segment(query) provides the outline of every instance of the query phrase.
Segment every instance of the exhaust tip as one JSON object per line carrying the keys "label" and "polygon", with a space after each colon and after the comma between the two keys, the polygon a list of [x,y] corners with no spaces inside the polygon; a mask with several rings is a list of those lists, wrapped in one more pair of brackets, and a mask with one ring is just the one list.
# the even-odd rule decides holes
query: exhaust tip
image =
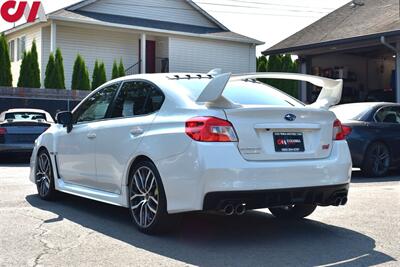
{"label": "exhaust tip", "polygon": [[231,204],[229,204],[225,206],[223,210],[224,214],[228,216],[230,216],[234,214],[235,213],[235,209],[233,205]]}
{"label": "exhaust tip", "polygon": [[235,209],[235,213],[238,215],[244,215],[246,211],[246,204],[244,203],[237,205]]}
{"label": "exhaust tip", "polygon": [[341,202],[341,205],[346,205],[348,201],[348,198],[346,197],[344,197]]}
{"label": "exhaust tip", "polygon": [[342,198],[337,198],[335,202],[335,206],[337,206],[341,205],[342,201]]}

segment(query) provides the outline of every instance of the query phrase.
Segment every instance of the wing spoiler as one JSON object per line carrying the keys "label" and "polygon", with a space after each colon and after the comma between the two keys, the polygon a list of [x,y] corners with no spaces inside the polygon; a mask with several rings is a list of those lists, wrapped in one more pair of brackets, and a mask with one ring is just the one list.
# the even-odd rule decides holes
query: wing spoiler
{"label": "wing spoiler", "polygon": [[343,86],[343,80],[335,80],[322,77],[303,74],[289,73],[258,73],[239,75],[232,76],[230,73],[225,73],[217,76],[211,80],[196,101],[198,102],[214,104],[221,103],[226,103],[227,100],[222,96],[222,94],[226,86],[229,81],[241,81],[251,79],[279,79],[290,80],[305,81],[322,88],[321,92],[317,100],[312,104],[308,106],[315,108],[327,109],[339,103],[341,99]]}

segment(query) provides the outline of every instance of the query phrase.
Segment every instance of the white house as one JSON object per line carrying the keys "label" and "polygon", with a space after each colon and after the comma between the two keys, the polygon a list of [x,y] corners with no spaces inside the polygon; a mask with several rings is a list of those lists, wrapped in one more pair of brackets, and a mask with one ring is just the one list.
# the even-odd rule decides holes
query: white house
{"label": "white house", "polygon": [[241,73],[254,72],[256,68],[256,46],[264,43],[257,40],[232,32],[202,9],[191,0],[149,0],[145,1],[135,0],[86,0],[63,9],[51,13],[46,16],[47,20],[20,25],[5,32],[9,45],[12,62],[13,83],[15,87],[18,79],[21,59],[24,50],[30,50],[33,39],[37,43],[42,84],[49,54],[57,48],[61,49],[64,59],[66,86],[70,88],[74,61],[78,53],[83,56],[91,74],[96,59],[104,61],[107,71],[107,79],[111,78],[112,65],[114,61],[122,58],[128,74],[163,72],[206,72],[214,68],[222,68],[225,72]]}

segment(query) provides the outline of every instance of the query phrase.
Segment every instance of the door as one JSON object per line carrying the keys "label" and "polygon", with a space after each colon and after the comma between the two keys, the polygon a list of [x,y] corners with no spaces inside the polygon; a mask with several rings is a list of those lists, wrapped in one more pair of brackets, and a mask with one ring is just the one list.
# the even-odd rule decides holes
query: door
{"label": "door", "polygon": [[130,81],[123,84],[113,105],[110,114],[112,119],[102,122],[96,123],[96,132],[97,136],[96,143],[96,155],[97,177],[98,187],[102,190],[109,192],[118,194],[120,193],[125,171],[134,155],[143,137],[149,129],[156,116],[157,112],[160,108],[164,100],[163,94],[157,87],[150,83],[142,81]]}
{"label": "door", "polygon": [[85,100],[73,113],[74,123],[72,131],[68,134],[65,127],[57,138],[56,146],[59,172],[61,177],[65,182],[78,185],[96,188],[96,168],[95,163],[96,143],[95,123],[106,118],[108,108],[118,88],[118,85],[112,85],[98,91]]}
{"label": "door", "polygon": [[374,117],[375,122],[371,124],[377,131],[376,132],[377,136],[381,137],[390,147],[391,154],[392,164],[395,165],[400,162],[400,107],[396,106],[390,106],[379,109],[376,113]]}
{"label": "door", "polygon": [[[156,42],[154,41],[147,40],[146,43],[146,73],[155,73],[156,71]],[[139,39],[139,60],[143,59],[142,58],[141,53],[141,43]]]}

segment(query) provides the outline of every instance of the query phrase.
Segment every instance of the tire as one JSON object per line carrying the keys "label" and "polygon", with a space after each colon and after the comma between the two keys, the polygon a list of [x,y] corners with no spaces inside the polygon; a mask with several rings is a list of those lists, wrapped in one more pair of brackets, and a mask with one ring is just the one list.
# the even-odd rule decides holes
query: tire
{"label": "tire", "polygon": [[172,228],[179,216],[168,215],[167,210],[167,202],[164,189],[159,172],[154,164],[150,161],[146,160],[135,165],[131,173],[129,187],[129,208],[132,219],[137,228],[143,233],[152,235],[166,232]]}
{"label": "tire", "polygon": [[52,166],[51,159],[48,152],[44,149],[38,152],[36,161],[35,172],[35,180],[39,197],[42,199],[47,201],[54,200],[56,193],[54,182],[54,175]]}
{"label": "tire", "polygon": [[364,176],[369,177],[381,177],[386,175],[390,169],[391,159],[389,148],[382,142],[375,142],[370,145],[367,150],[364,160],[363,164],[362,169]]}
{"label": "tire", "polygon": [[314,212],[317,207],[317,205],[313,205],[299,204],[300,205],[296,205],[281,207],[271,208],[269,209],[272,214],[277,218],[284,219],[301,219],[306,217],[310,215]]}

